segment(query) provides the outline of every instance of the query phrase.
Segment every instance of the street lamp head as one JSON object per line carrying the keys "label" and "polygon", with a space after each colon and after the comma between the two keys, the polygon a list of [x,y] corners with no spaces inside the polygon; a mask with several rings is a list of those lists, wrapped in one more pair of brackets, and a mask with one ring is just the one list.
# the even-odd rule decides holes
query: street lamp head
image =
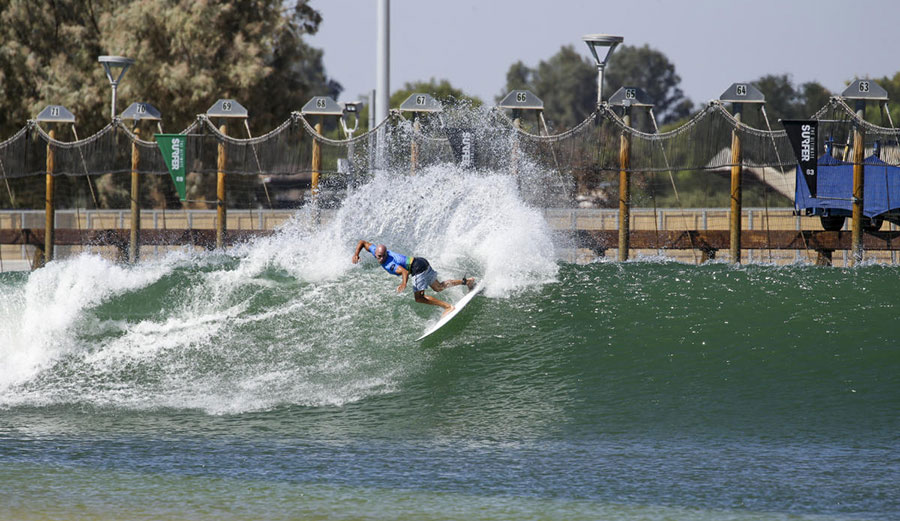
{"label": "street lamp head", "polygon": [[[134,63],[133,59],[120,56],[98,56],[98,62],[102,64],[109,80],[112,85],[117,85],[129,67]],[[113,77],[113,69],[121,69],[115,79]]]}
{"label": "street lamp head", "polygon": [[[98,61],[103,66],[112,88],[111,113],[110,119],[115,119],[116,115],[117,86],[127,70],[134,61],[133,59],[119,56],[99,56]],[[114,79],[113,69],[121,69]]]}
{"label": "street lamp head", "polygon": [[[602,88],[603,74],[607,60],[617,45],[623,42],[624,38],[620,36],[605,34],[590,34],[582,37],[582,39],[588,46],[597,66],[598,74],[598,81],[597,98],[598,106],[602,101]],[[602,49],[606,49],[605,53]]]}
{"label": "street lamp head", "polygon": [[[620,36],[605,34],[590,34],[582,37],[582,39],[588,46],[593,56],[598,67],[604,67],[609,56],[613,51],[617,45],[623,42],[624,38]],[[602,52],[605,47],[607,50],[605,54]]]}

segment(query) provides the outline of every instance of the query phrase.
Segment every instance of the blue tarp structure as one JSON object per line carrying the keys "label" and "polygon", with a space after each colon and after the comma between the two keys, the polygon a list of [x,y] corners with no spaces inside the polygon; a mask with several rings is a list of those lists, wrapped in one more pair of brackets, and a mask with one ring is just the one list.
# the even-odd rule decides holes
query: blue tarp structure
{"label": "blue tarp structure", "polygon": [[[852,211],[853,164],[840,161],[828,154],[819,157],[817,171],[817,198],[810,197],[810,193],[799,167],[796,172],[795,209],[818,215],[825,213],[833,215],[849,215]],[[864,179],[863,214],[868,217],[876,216],[892,210],[900,210],[900,167],[889,165],[873,155],[864,160]]]}

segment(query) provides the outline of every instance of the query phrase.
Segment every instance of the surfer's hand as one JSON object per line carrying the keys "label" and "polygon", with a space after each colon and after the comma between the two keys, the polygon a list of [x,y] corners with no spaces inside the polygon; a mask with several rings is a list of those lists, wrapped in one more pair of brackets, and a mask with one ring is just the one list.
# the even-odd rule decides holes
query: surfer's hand
{"label": "surfer's hand", "polygon": [[399,293],[403,292],[406,286],[406,284],[407,283],[403,282],[398,286],[397,291]]}
{"label": "surfer's hand", "polygon": [[351,261],[353,264],[357,264],[359,260],[359,258],[358,254],[354,254],[354,255],[351,260]]}

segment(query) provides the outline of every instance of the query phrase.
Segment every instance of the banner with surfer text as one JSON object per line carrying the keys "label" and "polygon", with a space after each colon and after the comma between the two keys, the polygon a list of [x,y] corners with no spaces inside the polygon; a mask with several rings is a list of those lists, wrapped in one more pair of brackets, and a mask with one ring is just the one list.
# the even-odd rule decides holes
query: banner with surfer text
{"label": "banner with surfer text", "polygon": [[445,131],[457,162],[460,166],[466,169],[473,169],[476,165],[476,137],[475,130],[471,128],[447,128]]}
{"label": "banner with surfer text", "polygon": [[781,120],[785,129],[799,166],[810,192],[811,197],[815,199],[817,192],[817,120]]}
{"label": "banner with surfer text", "polygon": [[185,163],[186,155],[186,136],[183,134],[156,134],[155,137],[169,172],[172,178],[181,201],[186,199]]}

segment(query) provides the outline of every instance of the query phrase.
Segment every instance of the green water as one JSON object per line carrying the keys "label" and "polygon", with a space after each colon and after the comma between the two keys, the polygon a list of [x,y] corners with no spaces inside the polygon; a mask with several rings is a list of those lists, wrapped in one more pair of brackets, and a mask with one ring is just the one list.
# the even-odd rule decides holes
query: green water
{"label": "green water", "polygon": [[[385,180],[351,198],[331,225],[317,231],[291,224],[273,237],[221,253],[183,253],[129,267],[88,255],[56,262],[31,274],[0,274],[0,519],[652,519],[739,519],[887,520],[900,518],[900,355],[895,324],[900,268],[876,265],[853,268],[693,265],[659,262],[568,264],[537,211],[517,201],[513,186],[487,177],[443,204],[427,201],[404,181]],[[367,256],[359,266],[348,262],[358,238],[376,238],[401,251],[426,255],[444,279],[474,273],[489,287],[432,341],[413,341],[439,314],[395,290],[397,283]],[[447,176],[417,178],[415,187],[434,181],[454,188]],[[440,294],[451,301],[464,294],[457,288]]]}
{"label": "green water", "polygon": [[[827,519],[892,519],[900,508],[898,430],[899,356],[892,327],[897,269],[873,266],[852,270],[792,267],[605,263],[561,266],[558,281],[502,298],[478,298],[441,338],[424,346],[410,340],[429,319],[405,299],[389,298],[390,311],[358,319],[362,324],[409,323],[398,328],[364,327],[366,339],[345,350],[306,336],[313,325],[291,312],[228,327],[232,331],[149,354],[123,353],[110,346],[138,324],[169,321],[154,303],[184,290],[209,269],[180,268],[143,289],[125,293],[85,313],[84,351],[69,351],[31,379],[5,388],[0,426],[0,476],[7,500],[0,516],[9,519],[81,518],[292,519],[595,519],[770,519],[823,516]],[[241,314],[270,314],[312,288],[279,272],[264,272],[259,279],[271,282]],[[367,269],[348,277],[355,287],[384,286],[380,273]],[[320,318],[323,332],[344,321]],[[23,283],[7,275],[5,288]]]}

